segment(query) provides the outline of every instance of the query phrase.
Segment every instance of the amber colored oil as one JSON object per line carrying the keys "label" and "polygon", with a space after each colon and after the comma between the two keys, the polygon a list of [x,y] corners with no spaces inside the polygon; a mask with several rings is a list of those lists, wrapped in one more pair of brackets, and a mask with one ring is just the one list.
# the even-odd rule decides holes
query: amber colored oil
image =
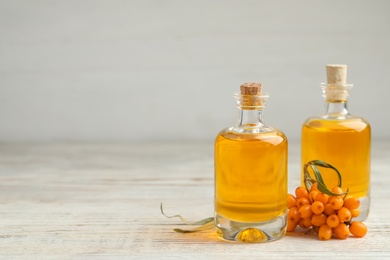
{"label": "amber colored oil", "polygon": [[[370,172],[370,155],[371,129],[369,124],[363,118],[355,118],[342,120],[322,119],[308,119],[304,124],[302,130],[302,166],[309,161],[317,159],[325,161],[338,169],[342,176],[342,186],[343,190],[349,189],[349,194],[358,197],[365,197],[369,195]],[[325,184],[329,187],[333,187],[337,185],[337,175],[332,170],[320,168]],[[303,170],[302,172],[302,185],[303,183]]]}
{"label": "amber colored oil", "polygon": [[287,140],[283,133],[279,131],[274,131],[266,133],[252,134],[235,133],[224,129],[217,137],[215,143],[215,206],[216,214],[233,221],[242,222],[261,222],[274,219],[284,214],[287,206]]}

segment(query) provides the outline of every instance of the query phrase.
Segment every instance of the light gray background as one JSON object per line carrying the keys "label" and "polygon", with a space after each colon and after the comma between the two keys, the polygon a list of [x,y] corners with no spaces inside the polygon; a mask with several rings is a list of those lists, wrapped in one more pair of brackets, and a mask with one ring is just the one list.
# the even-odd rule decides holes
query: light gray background
{"label": "light gray background", "polygon": [[323,100],[319,86],[325,79],[325,64],[330,63],[344,63],[349,65],[349,82],[355,84],[349,103],[350,111],[369,120],[373,126],[373,139],[390,138],[389,110],[390,40],[390,1],[212,1],[117,1],[0,1],[0,141],[193,141],[211,141],[222,128],[235,124],[237,116],[233,94],[244,81],[261,81],[264,85],[264,90],[271,95],[264,116],[267,123],[283,130],[291,140],[299,140],[301,124],[308,116],[323,112]]}

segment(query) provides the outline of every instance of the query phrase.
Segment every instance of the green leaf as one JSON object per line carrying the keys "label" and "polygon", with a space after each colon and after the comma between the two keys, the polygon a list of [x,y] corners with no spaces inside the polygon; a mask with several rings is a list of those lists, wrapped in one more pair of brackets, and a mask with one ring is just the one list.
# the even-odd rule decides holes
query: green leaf
{"label": "green leaf", "polygon": [[317,187],[319,191],[325,194],[332,196],[336,196],[339,194],[335,194],[331,192],[323,182],[317,182]]}
{"label": "green leaf", "polygon": [[312,164],[309,165],[313,172],[316,180],[317,182],[321,182],[324,183],[324,181],[320,172],[316,166]]}
{"label": "green leaf", "polygon": [[176,232],[181,233],[192,233],[201,231],[213,228],[214,226],[214,219],[196,228],[187,230],[185,229],[177,229],[179,228],[172,229]]}
{"label": "green leaf", "polygon": [[338,177],[338,187],[341,187],[342,185],[342,178],[341,173],[336,169],[338,168],[336,168],[330,164],[325,162],[325,161],[318,160],[314,160],[312,161],[311,162],[311,163],[317,166],[319,166],[325,168],[329,168],[335,171]]}
{"label": "green leaf", "polygon": [[311,177],[309,172],[307,168],[310,167],[314,175],[318,190],[323,193],[332,196],[346,195],[348,192],[348,188],[346,192],[340,194],[336,194],[332,192],[329,190],[324,181],[321,173],[317,166],[334,170],[336,172],[338,180],[338,187],[342,187],[342,177],[340,173],[335,167],[324,161],[318,160],[312,160],[304,165],[304,182],[307,189],[310,190],[310,188],[313,182],[313,178]]}
{"label": "green leaf", "polygon": [[200,231],[212,228],[214,227],[214,217],[211,217],[203,219],[198,221],[192,222],[187,221],[185,218],[180,215],[175,215],[169,216],[164,213],[162,202],[160,205],[161,214],[168,218],[180,218],[181,221],[186,225],[200,225],[200,226],[195,228],[186,230],[187,229],[177,229],[179,228],[173,229],[175,232],[184,233],[191,233]]}
{"label": "green leaf", "polygon": [[309,191],[314,183],[316,182],[316,180],[312,178],[311,177],[307,169],[307,164],[305,164],[304,167],[304,183],[307,190]]}

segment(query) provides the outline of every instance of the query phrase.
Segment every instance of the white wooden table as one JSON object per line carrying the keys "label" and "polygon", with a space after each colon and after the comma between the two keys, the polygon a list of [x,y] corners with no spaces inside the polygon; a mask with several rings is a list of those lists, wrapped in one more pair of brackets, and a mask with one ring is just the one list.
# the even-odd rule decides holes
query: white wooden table
{"label": "white wooden table", "polygon": [[[163,202],[166,214],[181,214],[189,220],[196,220],[213,215],[213,143],[89,144],[0,144],[0,258],[19,256],[26,258],[58,257],[67,259],[80,258],[178,258],[246,258],[255,259],[332,257],[341,259],[372,258],[390,258],[390,142],[374,142],[372,153],[372,206],[369,219],[365,222],[369,229],[367,236],[360,239],[351,237],[346,240],[319,241],[315,236],[301,232],[286,235],[283,239],[265,244],[237,244],[224,242],[217,238],[213,229],[198,233],[184,234],[174,233],[172,229],[178,227],[179,219],[167,219],[161,215],[159,207]],[[299,183],[299,144],[290,142],[289,175],[289,187],[291,193]]]}

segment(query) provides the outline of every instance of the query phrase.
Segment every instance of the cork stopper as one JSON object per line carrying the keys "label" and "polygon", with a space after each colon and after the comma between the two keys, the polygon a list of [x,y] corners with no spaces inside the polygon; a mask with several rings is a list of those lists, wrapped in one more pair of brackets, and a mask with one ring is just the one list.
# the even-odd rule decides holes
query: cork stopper
{"label": "cork stopper", "polygon": [[347,82],[346,77],[347,79],[347,65],[333,64],[328,64],[327,66],[326,64],[327,79],[327,83],[333,85],[345,85]]}
{"label": "cork stopper", "polygon": [[335,64],[327,64],[326,67],[327,79],[327,83],[323,85],[323,92],[324,96],[328,102],[346,102],[349,94],[349,90],[351,89],[352,85],[347,83],[347,65]]}
{"label": "cork stopper", "polygon": [[249,110],[253,110],[258,109],[264,106],[265,104],[265,98],[268,96],[264,96],[262,92],[262,83],[249,82],[247,83],[243,83],[240,87],[240,93],[237,93],[238,105],[241,109]]}
{"label": "cork stopper", "polygon": [[240,87],[240,91],[242,95],[261,95],[262,93],[262,85],[261,83],[249,82],[247,83],[243,83]]}

